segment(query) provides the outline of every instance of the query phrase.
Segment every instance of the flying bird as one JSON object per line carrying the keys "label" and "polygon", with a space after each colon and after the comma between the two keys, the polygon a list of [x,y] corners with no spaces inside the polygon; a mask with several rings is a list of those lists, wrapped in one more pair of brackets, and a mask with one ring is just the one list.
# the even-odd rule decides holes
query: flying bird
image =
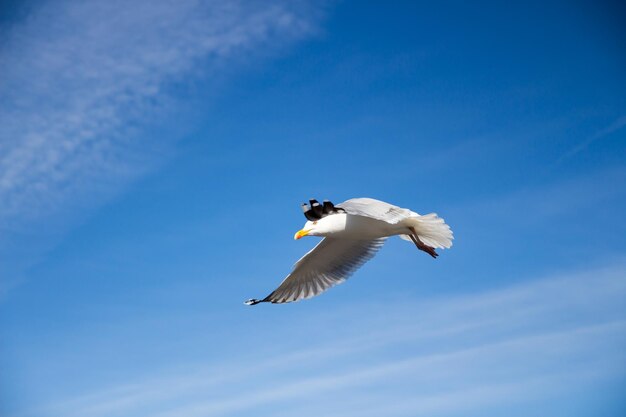
{"label": "flying bird", "polygon": [[309,200],[309,204],[303,203],[302,209],[307,221],[302,229],[295,233],[294,240],[307,236],[320,236],[324,237],[318,245],[296,262],[293,270],[274,291],[264,298],[247,300],[244,304],[251,305],[265,302],[276,303],[287,303],[313,297],[346,280],[361,266],[375,255],[388,237],[396,235],[405,240],[413,242],[418,249],[425,252],[435,259],[438,255],[435,249],[452,247],[453,234],[449,226],[435,213],[421,215],[408,209],[398,207],[385,202],[369,198],[354,198],[337,205],[325,200],[322,205],[316,200]]}

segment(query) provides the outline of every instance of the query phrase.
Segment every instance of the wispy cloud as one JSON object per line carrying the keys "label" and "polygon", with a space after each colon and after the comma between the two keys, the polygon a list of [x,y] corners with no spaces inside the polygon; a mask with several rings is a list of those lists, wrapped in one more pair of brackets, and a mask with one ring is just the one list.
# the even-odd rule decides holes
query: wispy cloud
{"label": "wispy cloud", "polygon": [[230,60],[260,49],[270,49],[310,34],[314,28],[316,15],[305,3],[275,2],[270,5],[250,2],[144,1],[85,2],[71,0],[44,3],[18,24],[4,28],[1,56],[3,65],[0,89],[0,227],[14,227],[16,220],[37,218],[66,207],[71,197],[85,191],[84,201],[93,200],[98,190],[140,174],[154,161],[159,144],[154,136],[141,138],[146,126],[161,126],[155,120],[166,117],[175,98],[173,83],[228,72]]}
{"label": "wispy cloud", "polygon": [[301,325],[309,333],[324,334],[320,331],[329,321],[351,323],[341,337],[323,338],[292,351],[277,341],[257,339],[258,352],[268,352],[262,347],[272,343],[273,354],[264,353],[244,358],[236,356],[222,364],[190,364],[191,371],[150,378],[39,409],[32,413],[88,417],[134,415],[181,416],[185,417],[238,415],[252,411],[271,416],[314,415],[362,416],[367,415],[447,415],[515,403],[524,404],[568,395],[576,390],[624,377],[626,320],[623,300],[626,295],[625,265],[619,264],[611,267],[544,278],[500,290],[420,301],[411,304],[400,302],[350,306],[316,315],[314,323],[305,319]]}

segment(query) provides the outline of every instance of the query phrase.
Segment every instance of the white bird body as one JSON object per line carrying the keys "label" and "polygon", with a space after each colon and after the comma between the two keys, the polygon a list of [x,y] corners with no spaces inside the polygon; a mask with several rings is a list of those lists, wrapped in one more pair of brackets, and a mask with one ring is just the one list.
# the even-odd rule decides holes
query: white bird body
{"label": "white bird body", "polygon": [[384,221],[368,217],[343,213],[338,213],[321,219],[313,224],[314,222],[308,221],[303,228],[305,230],[313,230],[307,235],[316,236],[331,237],[345,239],[373,239],[401,234],[403,229],[401,225],[397,224],[391,224]]}
{"label": "white bird body", "polygon": [[317,211],[311,214],[311,208],[305,212],[305,216],[310,219],[293,238],[299,239],[305,236],[323,236],[323,240],[295,264],[294,269],[275,291],[262,300],[253,299],[246,301],[249,306],[263,302],[282,303],[292,302],[312,297],[345,280],[363,264],[373,257],[388,237],[398,235],[403,239],[413,241],[417,248],[426,252],[434,258],[438,256],[434,248],[448,248],[452,246],[453,235],[448,225],[434,213],[424,215],[377,200],[369,198],[358,198],[345,201],[335,207],[329,202],[324,203],[324,212],[317,201],[311,200]]}

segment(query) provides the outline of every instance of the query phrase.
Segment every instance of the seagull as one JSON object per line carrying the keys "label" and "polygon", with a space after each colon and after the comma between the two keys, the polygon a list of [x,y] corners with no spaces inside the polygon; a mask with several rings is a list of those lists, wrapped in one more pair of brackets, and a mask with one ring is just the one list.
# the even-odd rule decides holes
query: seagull
{"label": "seagull", "polygon": [[307,236],[323,236],[321,242],[296,262],[292,271],[275,290],[263,299],[250,299],[244,302],[247,306],[266,302],[276,304],[293,302],[313,297],[346,280],[360,267],[374,256],[388,237],[396,235],[405,240],[413,242],[418,249],[425,252],[434,258],[438,257],[437,248],[448,248],[452,246],[453,234],[449,226],[435,213],[421,215],[408,209],[395,206],[385,202],[370,198],[355,198],[336,205],[325,199],[321,205],[317,200],[309,199],[309,205],[302,203],[302,209],[307,221],[302,229],[295,233],[294,240]]}

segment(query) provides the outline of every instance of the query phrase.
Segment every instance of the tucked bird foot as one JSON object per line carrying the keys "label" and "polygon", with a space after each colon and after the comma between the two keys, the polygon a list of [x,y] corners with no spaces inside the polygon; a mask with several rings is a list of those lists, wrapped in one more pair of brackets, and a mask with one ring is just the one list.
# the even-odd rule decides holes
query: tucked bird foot
{"label": "tucked bird foot", "polygon": [[434,258],[440,256],[436,253],[435,248],[434,248],[423,243],[419,238],[414,228],[410,227],[412,228],[410,228],[413,233],[414,234],[409,234],[409,236],[419,250],[421,250],[427,253]]}

